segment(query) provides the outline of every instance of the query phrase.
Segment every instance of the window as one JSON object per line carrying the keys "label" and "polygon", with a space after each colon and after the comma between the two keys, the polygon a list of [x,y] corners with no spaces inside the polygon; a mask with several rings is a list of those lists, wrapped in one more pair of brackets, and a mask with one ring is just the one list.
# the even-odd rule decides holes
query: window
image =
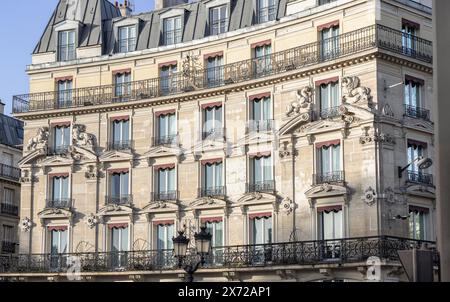
{"label": "window", "polygon": [[156,145],[171,145],[176,143],[177,133],[176,118],[176,114],[171,112],[166,114],[157,114],[157,127],[158,131],[157,134],[157,138]]}
{"label": "window", "polygon": [[14,216],[18,216],[18,206],[15,199],[15,192],[13,189],[7,188],[5,186],[3,195],[4,195],[3,201],[1,203],[1,210],[0,212],[5,214]]}
{"label": "window", "polygon": [[203,113],[204,118],[203,133],[203,139],[210,138],[218,138],[224,135],[222,129],[223,125],[222,124],[222,103],[218,104],[214,104],[204,108]]}
{"label": "window", "polygon": [[206,228],[206,232],[211,234],[212,235],[211,246],[214,247],[221,247],[224,245],[223,238],[223,223],[222,218],[213,218],[211,219],[202,219]]}
{"label": "window", "polygon": [[177,200],[177,195],[175,189],[176,184],[175,173],[175,167],[171,167],[163,168],[157,170],[157,193],[156,200],[164,201],[165,200]]}
{"label": "window", "polygon": [[224,75],[223,56],[213,56],[215,57],[210,57],[206,59],[207,71],[207,83],[208,87],[213,87],[220,86],[223,81],[224,77]]}
{"label": "window", "polygon": [[164,94],[168,94],[176,92],[177,84],[176,78],[177,66],[176,64],[170,64],[165,66],[161,66],[160,71],[160,86],[161,92],[164,96]]}
{"label": "window", "polygon": [[276,19],[277,8],[276,7],[276,1],[278,0],[257,0],[257,17],[258,23],[262,23],[272,21]]}
{"label": "window", "polygon": [[333,2],[338,0],[319,0],[319,6],[322,5],[328,4]]}
{"label": "window", "polygon": [[201,196],[222,196],[225,194],[223,184],[223,165],[221,161],[217,160],[213,160],[211,161],[203,162],[202,192]]}
{"label": "window", "polygon": [[7,153],[8,152],[3,152],[1,155],[1,160],[0,162],[2,165],[0,174],[3,176],[12,177],[14,177],[15,173],[14,163],[14,158],[13,154]]}
{"label": "window", "polygon": [[131,26],[119,27],[119,52],[122,53],[130,52],[135,51],[136,45],[136,26]]}
{"label": "window", "polygon": [[320,116],[325,119],[337,116],[340,114],[338,109],[341,103],[339,96],[339,80],[332,81],[328,81],[324,83],[319,84],[320,109]]}
{"label": "window", "polygon": [[420,80],[416,81],[412,79],[407,77],[405,81],[405,87],[404,85],[405,91],[405,100],[404,98],[405,105],[413,107],[421,107],[422,82]]}
{"label": "window", "polygon": [[251,172],[251,182],[249,186],[250,192],[257,192],[272,191],[274,190],[273,171],[272,160],[271,155],[263,155],[259,156],[252,157],[250,164]]}
{"label": "window", "polygon": [[13,189],[5,188],[4,189],[4,203],[8,205],[14,205],[16,204],[15,199],[15,191]]}
{"label": "window", "polygon": [[12,243],[16,242],[15,241],[15,236],[14,227],[9,225],[3,225],[3,239],[2,237],[3,242]]}
{"label": "window", "polygon": [[115,119],[112,123],[112,144],[110,145],[110,149],[115,150],[119,150],[128,149],[131,147],[131,143],[129,135],[130,135],[130,122],[128,118],[129,117],[119,118]]}
{"label": "window", "polygon": [[129,188],[129,174],[128,170],[119,172],[113,172],[111,175],[111,187],[110,191],[111,195],[109,199],[110,203],[115,204],[126,204],[130,201]]}
{"label": "window", "polygon": [[341,155],[340,140],[335,140],[335,141],[318,144],[316,147],[318,148],[318,172],[316,176],[316,184],[326,183],[331,182],[343,182],[343,173],[341,167]]}
{"label": "window", "polygon": [[228,15],[227,8],[226,4],[221,6],[215,7],[210,9],[209,14],[209,19],[210,35],[216,35],[227,32],[228,28]]}
{"label": "window", "polygon": [[408,140],[407,151],[407,158],[408,164],[411,163],[408,168],[407,173],[407,181],[414,183],[424,184],[425,185],[433,185],[433,177],[431,174],[425,173],[425,171],[419,169],[418,163],[417,159],[424,157],[426,155],[427,145],[426,143],[421,142],[413,140]]}
{"label": "window", "polygon": [[339,55],[339,25],[333,25],[328,27],[320,28],[321,50],[321,60],[328,60],[333,59]]}
{"label": "window", "polygon": [[53,150],[55,154],[63,154],[67,152],[69,147],[71,144],[71,130],[70,132],[71,127],[68,125],[58,125],[54,127],[54,150]]}
{"label": "window", "polygon": [[174,227],[174,223],[162,223],[157,225],[156,226],[157,241],[156,244],[158,252],[158,257],[157,261],[160,266],[167,266],[171,265],[173,257],[172,254],[173,247]]}
{"label": "window", "polygon": [[112,255],[111,259],[112,263],[111,263],[113,267],[117,268],[118,267],[126,266],[127,262],[127,254],[129,242],[129,230],[128,226],[113,226],[111,229],[111,249]]}
{"label": "window", "polygon": [[257,46],[254,47],[254,64],[253,68],[256,76],[260,75],[264,75],[271,72],[272,68],[272,63],[271,65],[272,60],[271,55],[272,50],[271,49],[271,45],[266,43],[263,43],[263,45]]}
{"label": "window", "polygon": [[66,266],[67,255],[68,251],[68,232],[66,227],[49,227],[50,239],[50,267],[53,269],[57,269]]}
{"label": "window", "polygon": [[58,61],[67,61],[74,60],[76,56],[75,53],[75,31],[60,31],[62,32],[58,32]]}
{"label": "window", "polygon": [[272,243],[272,217],[270,213],[266,213],[258,215],[250,215],[250,229],[251,233],[250,234],[251,244],[257,245],[260,244],[268,244]]}
{"label": "window", "polygon": [[427,231],[426,229],[429,212],[429,209],[415,206],[409,206],[409,230],[410,238],[418,240],[426,240],[427,236]]}
{"label": "window", "polygon": [[131,90],[131,73],[127,72],[123,72],[125,73],[118,73],[116,74],[114,79],[115,83],[115,97],[118,98],[118,102],[119,101],[125,97],[130,96]]}
{"label": "window", "polygon": [[53,207],[59,207],[66,208],[70,207],[69,194],[69,177],[68,175],[66,176],[56,176],[52,177],[51,181],[52,189],[52,198],[50,206]]}
{"label": "window", "polygon": [[256,98],[252,99],[250,104],[251,108],[250,117],[251,119],[249,125],[249,132],[270,131],[272,130],[272,105],[270,96],[263,96],[265,97]]}
{"label": "window", "polygon": [[71,106],[72,104],[72,88],[73,90],[72,84],[72,80],[65,80],[61,81],[57,81],[57,104],[59,108],[66,108]]}
{"label": "window", "polygon": [[174,44],[181,43],[182,39],[182,28],[181,17],[175,17],[171,18],[168,18],[164,20],[163,29],[163,37],[164,45],[170,45]]}
{"label": "window", "polygon": [[403,19],[402,22],[402,44],[403,52],[408,55],[413,55],[415,52],[417,47],[416,46],[416,41],[420,25],[414,22]]}
{"label": "window", "polygon": [[343,214],[341,206],[332,206],[330,207],[318,208],[318,234],[320,240],[330,240],[339,239],[343,238]]}

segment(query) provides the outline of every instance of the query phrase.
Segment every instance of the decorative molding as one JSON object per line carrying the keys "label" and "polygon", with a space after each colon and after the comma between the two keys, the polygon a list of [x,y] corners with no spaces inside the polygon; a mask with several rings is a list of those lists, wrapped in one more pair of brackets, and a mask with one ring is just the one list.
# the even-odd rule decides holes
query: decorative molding
{"label": "decorative molding", "polygon": [[92,229],[99,223],[99,219],[98,218],[95,214],[91,213],[85,217],[85,222],[87,226],[91,229]]}
{"label": "decorative molding", "polygon": [[281,208],[282,206],[283,211],[286,215],[290,215],[296,208],[296,206],[294,202],[288,197],[286,197],[282,200],[281,204]]}
{"label": "decorative molding", "polygon": [[362,198],[362,199],[367,205],[372,206],[375,204],[377,195],[376,191],[370,186],[364,191]]}
{"label": "decorative molding", "polygon": [[24,232],[29,232],[33,226],[33,222],[27,217],[25,217],[25,218],[21,220],[20,225],[19,225],[23,233]]}
{"label": "decorative molding", "polygon": [[286,111],[286,116],[289,117],[293,115],[293,114],[298,115],[305,112],[309,112],[311,109],[311,105],[313,101],[314,90],[312,87],[308,86],[301,89],[297,91],[297,97],[296,101],[293,102],[287,106]]}
{"label": "decorative molding", "polygon": [[342,99],[344,103],[356,104],[362,102],[364,102],[368,107],[372,107],[372,102],[371,89],[369,88],[360,86],[360,81],[359,77],[354,76],[350,77],[344,77],[342,80]]}
{"label": "decorative molding", "polygon": [[37,132],[37,135],[29,140],[27,146],[27,150],[29,151],[44,150],[46,154],[47,150],[49,135],[49,128],[47,127],[40,127]]}
{"label": "decorative molding", "polygon": [[73,124],[72,135],[72,140],[74,145],[77,145],[83,147],[87,147],[93,149],[95,146],[95,139],[94,135],[86,133],[86,125],[76,124],[74,126]]}

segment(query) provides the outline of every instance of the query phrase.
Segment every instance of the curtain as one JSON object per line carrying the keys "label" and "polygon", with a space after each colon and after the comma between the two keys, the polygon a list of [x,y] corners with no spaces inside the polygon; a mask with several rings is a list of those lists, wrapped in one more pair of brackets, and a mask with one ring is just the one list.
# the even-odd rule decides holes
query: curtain
{"label": "curtain", "polygon": [[158,225],[157,228],[157,249],[161,251],[162,250],[169,250],[173,248],[173,243],[172,239],[174,235],[174,225],[172,224],[170,225]]}

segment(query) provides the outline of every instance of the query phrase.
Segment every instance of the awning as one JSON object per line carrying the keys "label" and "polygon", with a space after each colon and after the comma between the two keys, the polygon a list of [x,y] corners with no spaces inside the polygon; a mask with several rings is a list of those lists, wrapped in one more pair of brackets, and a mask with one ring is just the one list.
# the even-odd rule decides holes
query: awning
{"label": "awning", "polygon": [[110,174],[124,174],[129,173],[129,168],[121,168],[119,169],[109,169],[108,172]]}
{"label": "awning", "polygon": [[325,24],[320,25],[317,27],[318,31],[320,31],[334,27],[339,26],[339,20],[334,20],[336,21],[332,21]]}
{"label": "awning", "polygon": [[250,153],[249,155],[249,158],[254,158],[267,157],[271,156],[271,152],[269,151],[267,151],[265,152]]}
{"label": "awning", "polygon": [[49,177],[52,178],[63,178],[68,177],[71,175],[68,173],[53,173],[49,174]]}
{"label": "awning", "polygon": [[155,116],[158,117],[165,115],[174,114],[176,113],[176,110],[174,109],[169,109],[171,110],[167,110],[156,112],[155,111]]}
{"label": "awning", "polygon": [[334,77],[321,80],[315,82],[315,86],[327,85],[331,83],[334,83],[339,82],[339,76]]}
{"label": "awning", "polygon": [[209,223],[216,223],[224,221],[222,217],[208,217],[206,218],[202,218],[200,219],[202,224]]}
{"label": "awning", "polygon": [[423,86],[425,83],[426,82],[422,79],[414,77],[409,75],[405,75],[405,79],[406,81],[410,81],[418,84]]}
{"label": "awning", "polygon": [[126,116],[121,116],[111,117],[111,121],[113,122],[128,121],[129,121],[130,117],[128,115]]}
{"label": "awning", "polygon": [[173,164],[171,164],[155,165],[154,168],[156,170],[174,169],[175,168],[175,164],[171,163]]}
{"label": "awning", "polygon": [[251,48],[254,49],[252,48],[260,47],[264,46],[271,45],[271,40],[269,39],[267,40],[266,40],[258,42],[251,44]]}
{"label": "awning", "polygon": [[318,213],[322,213],[323,212],[328,213],[333,212],[338,213],[336,212],[342,211],[342,206],[340,205],[331,205],[333,206],[328,206],[318,207],[317,210]]}
{"label": "awning", "polygon": [[270,92],[263,92],[265,93],[261,93],[249,96],[249,101],[259,100],[264,98],[272,96]]}
{"label": "awning", "polygon": [[320,149],[324,147],[336,146],[340,145],[341,141],[340,139],[335,139],[337,140],[332,140],[318,143],[315,145],[317,149]]}
{"label": "awning", "polygon": [[208,109],[216,107],[220,107],[222,106],[222,102],[213,102],[215,103],[210,103],[201,105],[201,108],[204,109]]}
{"label": "awning", "polygon": [[174,220],[156,220],[158,221],[153,221],[153,225],[174,225]]}
{"label": "awning", "polygon": [[223,56],[224,52],[223,51],[219,51],[217,52],[206,54],[204,56],[204,60],[208,60],[210,58],[220,57]]}
{"label": "awning", "polygon": [[249,214],[249,219],[257,219],[268,218],[272,217],[272,213],[270,212],[264,212],[262,213],[255,213]]}
{"label": "awning", "polygon": [[66,231],[68,228],[68,226],[49,226],[47,227],[48,231]]}
{"label": "awning", "polygon": [[128,69],[122,69],[113,71],[112,73],[113,75],[122,74],[131,73],[131,68],[126,68]]}
{"label": "awning", "polygon": [[108,224],[108,228],[111,229],[121,229],[121,228],[123,229],[128,228],[128,223],[115,223],[113,224]]}
{"label": "awning", "polygon": [[202,160],[201,163],[203,165],[209,165],[218,164],[223,162],[223,159],[221,158],[212,158],[214,159],[210,159]]}
{"label": "awning", "polygon": [[410,205],[409,208],[409,212],[428,214],[430,210],[429,209],[429,208],[422,207],[418,206]]}

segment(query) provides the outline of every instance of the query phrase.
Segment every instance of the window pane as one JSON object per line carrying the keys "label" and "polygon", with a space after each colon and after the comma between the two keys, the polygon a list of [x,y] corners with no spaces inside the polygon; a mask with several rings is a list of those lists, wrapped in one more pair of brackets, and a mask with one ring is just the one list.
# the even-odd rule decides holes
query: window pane
{"label": "window pane", "polygon": [[128,195],[129,183],[129,173],[124,173],[120,175],[120,182],[121,180],[120,189],[120,195],[125,196],[123,195]]}
{"label": "window pane", "polygon": [[159,173],[159,181],[158,179],[159,187],[159,192],[166,192],[167,184],[167,170],[159,170],[158,175]]}
{"label": "window pane", "polygon": [[121,238],[121,242],[120,251],[127,251],[128,249],[128,228],[122,228],[121,230],[120,228]]}
{"label": "window pane", "polygon": [[264,243],[272,243],[272,217],[268,217],[263,219],[264,223]]}

